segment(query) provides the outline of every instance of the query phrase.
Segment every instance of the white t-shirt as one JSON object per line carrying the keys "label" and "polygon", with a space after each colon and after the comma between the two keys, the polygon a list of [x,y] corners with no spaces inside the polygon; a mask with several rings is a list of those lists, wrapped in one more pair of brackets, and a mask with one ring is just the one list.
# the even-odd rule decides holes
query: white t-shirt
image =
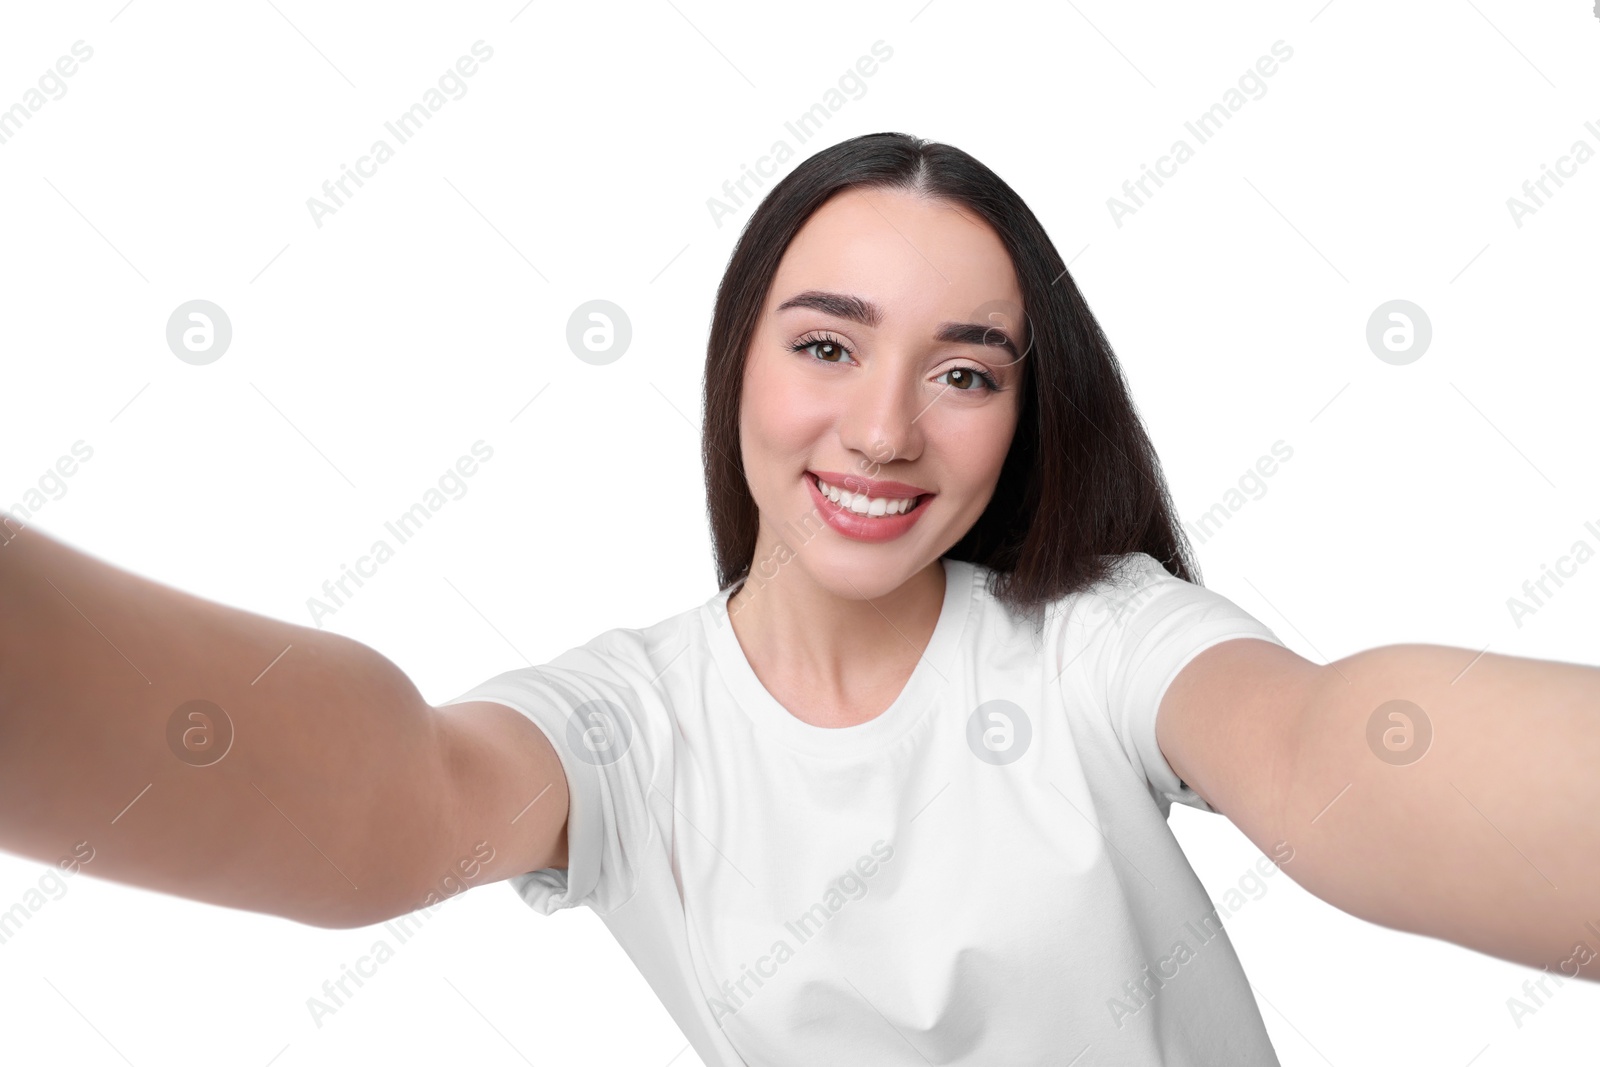
{"label": "white t-shirt", "polygon": [[1211,810],[1174,772],[1157,747],[1155,719],[1161,697],[1181,667],[1203,649],[1236,636],[1281,643],[1271,630],[1219,594],[1171,576],[1146,553],[1123,555],[1114,578],[1053,604],[1041,634],[990,595],[986,568],[945,558],[945,598],[930,642],[897,700],[876,718],[848,728],[818,728],[788,714],[753,673],[725,613],[728,591],[645,629],[612,629],[540,666],[505,672],[451,701],[491,700],[525,713],[548,735],[569,783],[569,864],[512,878],[526,903],[544,914],[583,904],[601,917],[708,1065],[862,1063],[881,1065],[1062,1063],[1256,1066],[1278,1064],[1248,983],[1214,907],[1166,823],[1172,801]]}

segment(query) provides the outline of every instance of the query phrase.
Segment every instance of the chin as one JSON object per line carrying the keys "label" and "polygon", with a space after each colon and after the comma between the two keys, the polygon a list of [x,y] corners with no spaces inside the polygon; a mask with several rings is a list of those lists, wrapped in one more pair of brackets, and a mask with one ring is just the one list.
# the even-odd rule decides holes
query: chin
{"label": "chin", "polygon": [[937,558],[938,553],[929,553],[924,547],[907,544],[875,545],[847,542],[841,545],[830,545],[802,556],[799,563],[804,566],[816,584],[841,598],[877,600],[890,595]]}

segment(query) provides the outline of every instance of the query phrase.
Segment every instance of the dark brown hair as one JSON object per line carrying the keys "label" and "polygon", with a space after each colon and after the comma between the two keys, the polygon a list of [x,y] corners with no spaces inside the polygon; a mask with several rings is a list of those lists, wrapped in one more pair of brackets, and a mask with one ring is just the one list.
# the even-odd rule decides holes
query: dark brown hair
{"label": "dark brown hair", "polygon": [[1146,552],[1177,577],[1199,583],[1198,567],[1174,512],[1162,472],[1110,344],[1038,220],[1014,190],[982,163],[957,148],[891,131],[857,137],[821,150],[780,181],[758,205],[736,244],[717,293],[705,368],[702,450],[719,588],[731,586],[749,574],[758,534],[758,514],[742,465],[739,430],[742,387],[748,350],[778,266],[791,241],[811,215],[835,194],[856,187],[897,189],[958,204],[987,221],[1007,249],[1017,275],[1029,328],[1017,428],[992,499],[981,516],[945,556],[986,566],[994,572],[993,594],[1014,610],[1039,619],[1048,604],[1106,578],[1122,553]]}

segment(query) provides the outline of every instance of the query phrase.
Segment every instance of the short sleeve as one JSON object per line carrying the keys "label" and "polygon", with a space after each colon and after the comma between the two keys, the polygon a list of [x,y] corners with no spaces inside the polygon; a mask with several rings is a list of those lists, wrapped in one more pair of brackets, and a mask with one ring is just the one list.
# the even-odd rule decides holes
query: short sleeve
{"label": "short sleeve", "polygon": [[1174,801],[1206,811],[1214,810],[1176,774],[1158,747],[1155,718],[1165,692],[1182,668],[1203,650],[1230,639],[1248,637],[1284,644],[1270,628],[1217,592],[1174,576],[1149,554],[1133,552],[1122,557],[1115,576],[1077,595],[1068,614],[1061,645],[1064,671],[1075,670],[1088,692],[1106,713],[1112,730],[1135,770],[1143,776],[1164,813]]}
{"label": "short sleeve", "polygon": [[[560,760],[568,786],[568,865],[564,868],[546,868],[515,875],[509,881],[527,904],[545,915],[581,904],[603,913],[627,900],[633,893],[641,857],[652,837],[649,795],[661,770],[658,731],[650,729],[652,717],[662,709],[647,696],[649,674],[628,669],[627,658],[607,655],[607,641],[600,639],[570,651],[548,664],[514,670],[493,677],[444,704],[487,701],[506,705],[531,720],[546,736]],[[530,782],[530,804],[536,794]]]}

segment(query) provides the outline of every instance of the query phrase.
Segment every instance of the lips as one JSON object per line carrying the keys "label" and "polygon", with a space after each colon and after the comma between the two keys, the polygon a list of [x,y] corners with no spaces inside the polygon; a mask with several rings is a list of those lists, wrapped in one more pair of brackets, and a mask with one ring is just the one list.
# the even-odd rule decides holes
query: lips
{"label": "lips", "polygon": [[851,492],[813,477],[813,482],[818,492],[845,511],[874,518],[896,516],[912,510],[926,495],[901,497],[869,496],[862,492]]}
{"label": "lips", "polygon": [[[804,479],[817,511],[832,529],[851,540],[879,544],[900,537],[918,521],[935,494],[905,483],[832,473],[808,471]],[[842,487],[850,483],[857,487],[856,493]],[[885,494],[875,497],[868,489]]]}
{"label": "lips", "polygon": [[913,498],[923,495],[932,495],[928,489],[893,480],[873,479],[859,474],[817,470],[807,472],[822,481],[853,494],[864,494],[869,497],[888,498]]}

